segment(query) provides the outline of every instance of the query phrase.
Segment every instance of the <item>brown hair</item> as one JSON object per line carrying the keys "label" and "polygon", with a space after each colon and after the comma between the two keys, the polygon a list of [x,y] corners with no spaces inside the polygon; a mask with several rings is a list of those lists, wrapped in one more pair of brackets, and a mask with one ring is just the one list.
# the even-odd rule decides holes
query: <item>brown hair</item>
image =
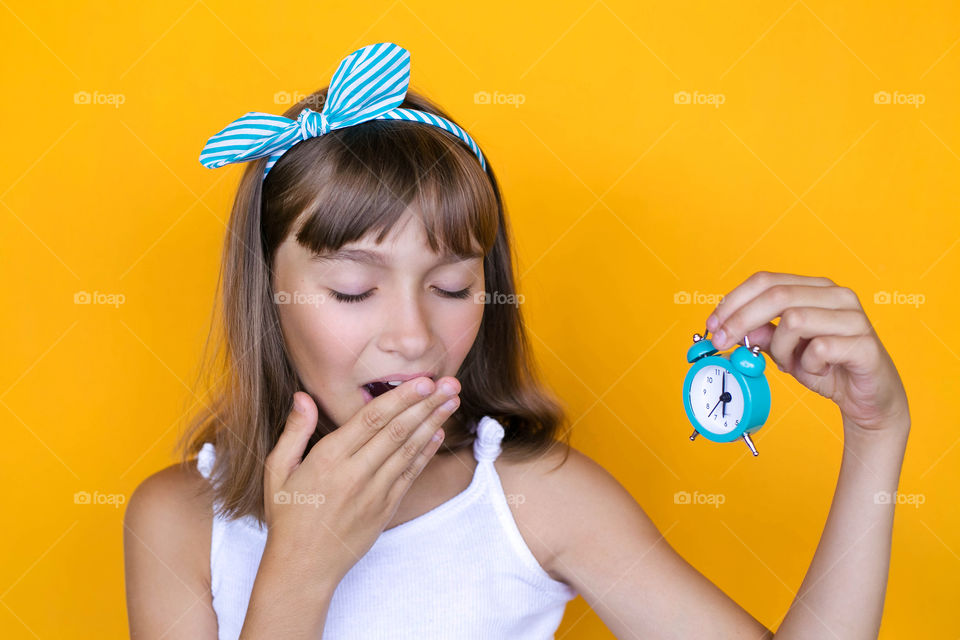
{"label": "brown hair", "polygon": [[[217,288],[222,309],[211,324],[197,381],[209,389],[212,398],[193,416],[178,445],[181,464],[189,465],[206,441],[215,444],[216,458],[212,474],[215,501],[221,514],[234,518],[251,514],[264,522],[263,461],[275,445],[292,407],[292,395],[303,386],[287,354],[274,301],[272,271],[275,250],[291,232],[299,244],[315,252],[334,250],[376,231],[379,244],[411,203],[418,207],[431,248],[436,252],[468,253],[474,241],[482,247],[486,292],[509,296],[516,293],[507,220],[497,181],[488,161],[485,173],[476,156],[459,139],[435,126],[410,121],[376,120],[336,130],[293,145],[261,180],[267,158],[245,163],[225,237]],[[540,384],[518,304],[485,304],[478,334],[456,376],[462,385],[460,409],[450,418],[439,455],[470,443],[475,437],[468,428],[486,414],[504,425],[503,457],[521,460],[541,455],[554,446],[566,416],[561,404]],[[439,107],[410,90],[401,107],[429,112],[451,120]],[[290,107],[283,116],[294,120],[305,106],[318,110],[326,96],[325,87]],[[307,449],[337,427],[320,407],[320,419]],[[565,456],[569,454],[569,430],[562,431]]]}

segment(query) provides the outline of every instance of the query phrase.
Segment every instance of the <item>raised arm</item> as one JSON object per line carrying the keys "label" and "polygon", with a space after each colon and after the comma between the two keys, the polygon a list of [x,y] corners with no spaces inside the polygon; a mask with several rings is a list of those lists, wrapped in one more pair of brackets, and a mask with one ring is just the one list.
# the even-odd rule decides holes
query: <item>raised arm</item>
{"label": "raised arm", "polygon": [[[774,637],[780,638],[835,638],[853,640],[878,637],[889,565],[895,495],[910,424],[906,395],[898,374],[853,292],[826,279],[762,272],[755,274],[725,297],[708,324],[716,348],[728,349],[745,335],[772,358],[779,368],[839,406],[844,430],[844,452],[833,503],[819,544],[802,584]],[[773,634],[674,551],[648,517],[624,487],[599,465],[575,450],[565,466],[528,488],[527,503],[558,505],[551,524],[564,534],[552,539],[554,571],[573,585],[618,638],[771,638]]]}
{"label": "raised arm", "polygon": [[819,637],[843,639],[877,638],[882,616],[889,564],[896,492],[909,424],[891,424],[890,429],[875,433],[858,433],[858,428],[844,420],[845,443],[838,483],[824,530],[811,564],[796,597],[776,634],[776,638],[809,638],[814,630]]}
{"label": "raised arm", "polygon": [[[911,422],[905,389],[894,364],[867,318],[856,294],[826,278],[811,278],[788,274],[758,272],[726,296],[706,325],[714,334],[713,344],[720,349],[728,348],[745,335],[771,355],[777,365],[807,387],[836,403],[840,410],[844,436],[844,451],[834,498],[818,548],[797,595],[776,634],[778,638],[834,637],[853,640],[877,637],[881,621],[889,565],[896,492]],[[780,316],[777,326],[769,321]]]}

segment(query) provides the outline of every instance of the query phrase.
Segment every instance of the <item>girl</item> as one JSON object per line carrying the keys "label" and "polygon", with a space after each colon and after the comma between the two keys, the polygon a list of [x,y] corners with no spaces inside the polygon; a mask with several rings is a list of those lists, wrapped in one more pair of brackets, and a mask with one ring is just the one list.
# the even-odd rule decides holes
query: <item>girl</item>
{"label": "girl", "polygon": [[[439,108],[407,89],[409,53],[390,42],[364,47],[342,60],[330,85],[291,107],[282,117],[252,111],[210,139],[200,159],[208,168],[246,161],[226,236],[221,277],[224,321],[222,372],[212,400],[183,437],[184,463],[159,471],[137,487],[124,517],[129,627],[134,638],[551,638],[569,600],[580,593],[618,637],[770,638],[773,634],[673,551],[629,493],[603,468],[567,444],[561,405],[537,382],[516,300],[508,226],[495,175],[472,138]],[[805,386],[838,403],[846,442],[836,494],[820,544],[798,595],[776,632],[778,637],[876,638],[884,597],[895,501],[875,501],[876,492],[895,492],[911,420],[903,384],[853,292],[826,279],[759,271],[728,294],[706,322],[718,350],[730,348],[745,335]]]}

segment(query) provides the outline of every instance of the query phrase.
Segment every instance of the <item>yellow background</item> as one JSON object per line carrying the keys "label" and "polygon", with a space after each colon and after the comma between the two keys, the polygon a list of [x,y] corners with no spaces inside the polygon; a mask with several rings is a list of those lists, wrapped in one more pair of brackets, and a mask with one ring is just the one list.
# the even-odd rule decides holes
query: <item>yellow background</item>
{"label": "yellow background", "polygon": [[[767,3],[495,2],[258,3],[203,0],[162,3],[41,3],[0,1],[4,88],[0,194],[4,349],[1,385],[4,562],[0,566],[0,636],[7,638],[122,637],[126,632],[122,551],[122,506],[75,504],[74,493],[86,491],[125,500],[144,477],[174,461],[170,450],[195,399],[190,385],[209,319],[224,224],[240,167],[206,170],[196,160],[207,138],[247,110],[283,112],[282,97],[326,85],[340,58],[368,43],[391,40],[412,51],[412,87],[440,102],[477,139],[500,178],[518,244],[520,284],[532,339],[546,376],[576,420],[573,444],[608,468],[632,493],[679,552],[767,626],[777,627],[809,565],[831,501],[841,454],[841,423],[836,407],[770,366],[771,418],[757,436],[756,460],[739,444],[691,443],[680,392],[691,334],[701,330],[712,303],[758,269],[826,276],[856,291],[905,380],[914,422],[899,489],[924,504],[898,507],[882,638],[956,637],[960,566],[957,297],[960,245],[959,9],[955,3],[834,3],[812,0]],[[558,639],[613,637],[580,597],[569,605]],[[722,493],[723,506],[675,504],[676,491]],[[73,303],[81,291],[123,295],[120,306]],[[879,91],[923,97],[923,105],[874,103]],[[723,104],[677,104],[674,93],[723,96]],[[878,304],[879,291],[921,304]],[[507,97],[498,105],[474,101],[481,91]],[[101,104],[77,104],[73,96],[86,90]]]}

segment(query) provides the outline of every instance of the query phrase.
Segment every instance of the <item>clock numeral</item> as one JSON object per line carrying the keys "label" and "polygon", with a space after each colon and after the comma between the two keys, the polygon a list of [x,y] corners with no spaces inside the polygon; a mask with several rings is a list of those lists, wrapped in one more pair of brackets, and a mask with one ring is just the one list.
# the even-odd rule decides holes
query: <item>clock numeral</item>
{"label": "clock numeral", "polygon": [[723,373],[722,369],[718,368],[716,368],[715,371],[715,375],[719,376]]}
{"label": "clock numeral", "polygon": [[714,382],[713,381],[713,378],[708,376],[707,378],[707,382],[710,383]]}

